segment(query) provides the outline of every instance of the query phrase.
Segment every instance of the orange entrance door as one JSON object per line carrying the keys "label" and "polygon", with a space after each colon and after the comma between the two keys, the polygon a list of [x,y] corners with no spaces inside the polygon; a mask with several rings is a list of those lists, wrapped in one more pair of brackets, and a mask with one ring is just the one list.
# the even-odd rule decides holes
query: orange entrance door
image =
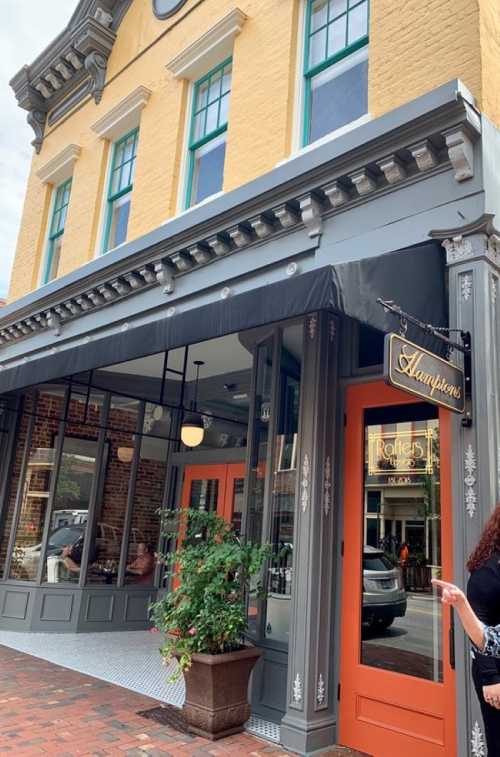
{"label": "orange entrance door", "polygon": [[348,388],[346,402],[343,584],[340,689],[340,743],[378,757],[450,757],[455,754],[455,678],[452,658],[449,609],[443,608],[431,585],[432,577],[452,578],[451,465],[451,427],[449,414],[378,382]]}
{"label": "orange entrance door", "polygon": [[203,507],[209,510],[214,510],[234,526],[238,532],[241,527],[245,466],[243,462],[233,464],[217,464],[189,465],[185,467],[184,478],[181,503],[183,507]]}

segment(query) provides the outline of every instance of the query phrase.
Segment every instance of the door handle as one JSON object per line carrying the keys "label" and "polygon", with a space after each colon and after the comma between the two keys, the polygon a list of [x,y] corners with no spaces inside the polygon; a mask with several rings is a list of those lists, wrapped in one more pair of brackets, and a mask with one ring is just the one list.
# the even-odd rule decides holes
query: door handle
{"label": "door handle", "polygon": [[449,639],[449,662],[450,666],[454,671],[455,667],[455,630],[454,609],[450,607],[450,623],[448,635]]}

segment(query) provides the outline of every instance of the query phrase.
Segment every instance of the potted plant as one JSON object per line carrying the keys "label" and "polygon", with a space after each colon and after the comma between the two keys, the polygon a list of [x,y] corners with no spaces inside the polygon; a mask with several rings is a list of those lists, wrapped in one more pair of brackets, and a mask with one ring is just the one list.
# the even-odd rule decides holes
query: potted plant
{"label": "potted plant", "polygon": [[183,712],[192,732],[210,739],[216,739],[241,731],[250,714],[248,699],[248,683],[251,671],[262,652],[244,642],[247,620],[246,597],[251,588],[261,594],[259,575],[269,552],[269,547],[248,543],[240,539],[228,523],[216,514],[193,509],[185,509],[166,516],[167,533],[179,533],[177,551],[162,557],[174,569],[173,589],[152,606],[152,616],[157,628],[166,634],[166,642],[161,652],[167,662],[177,658],[178,668],[171,681],[185,674],[186,696]]}

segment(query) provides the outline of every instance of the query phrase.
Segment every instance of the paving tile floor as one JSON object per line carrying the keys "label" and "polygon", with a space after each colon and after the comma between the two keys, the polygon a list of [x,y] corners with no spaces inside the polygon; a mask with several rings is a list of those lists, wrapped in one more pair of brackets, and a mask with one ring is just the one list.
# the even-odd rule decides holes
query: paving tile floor
{"label": "paving tile floor", "polygon": [[[105,757],[110,754],[119,757],[207,757],[211,755],[215,757],[294,757],[279,746],[258,739],[246,733],[213,742],[179,733],[173,729],[144,718],[136,713],[158,706],[157,700],[127,689],[55,664],[46,660],[0,645],[0,755],[19,757],[42,755],[53,757]],[[324,752],[323,757],[355,755],[352,751],[339,748]]]}

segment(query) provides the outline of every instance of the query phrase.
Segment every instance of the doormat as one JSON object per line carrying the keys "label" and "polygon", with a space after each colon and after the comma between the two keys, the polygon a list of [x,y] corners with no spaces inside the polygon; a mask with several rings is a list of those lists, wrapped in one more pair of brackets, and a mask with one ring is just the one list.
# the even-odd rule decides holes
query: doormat
{"label": "doormat", "polygon": [[166,704],[150,709],[137,712],[138,715],[162,725],[169,726],[182,733],[188,735],[194,735],[182,713],[181,708]]}

